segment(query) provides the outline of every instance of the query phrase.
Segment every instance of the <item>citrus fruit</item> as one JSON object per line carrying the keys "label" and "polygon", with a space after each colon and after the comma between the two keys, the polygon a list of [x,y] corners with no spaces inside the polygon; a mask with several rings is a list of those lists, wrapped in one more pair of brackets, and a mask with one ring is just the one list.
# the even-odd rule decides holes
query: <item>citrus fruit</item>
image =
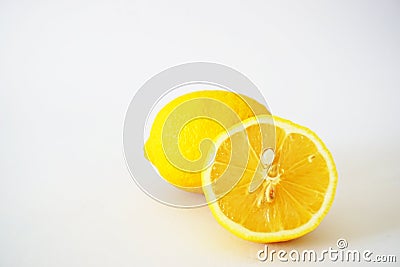
{"label": "citrus fruit", "polygon": [[178,97],[170,102],[161,109],[156,116],[152,125],[149,137],[144,146],[145,156],[157,169],[160,175],[168,182],[184,190],[195,192],[202,192],[201,181],[201,171],[203,170],[205,157],[211,148],[212,151],[212,144],[211,140],[235,124],[243,120],[256,115],[269,114],[267,108],[252,98],[232,92],[219,90],[206,90],[188,93]]}
{"label": "citrus fruit", "polygon": [[[260,116],[256,118],[250,118],[233,127],[227,132],[221,133],[215,140],[217,147],[215,159],[210,167],[203,171],[202,175],[203,189],[210,208],[217,221],[224,227],[241,238],[252,241],[266,243],[284,241],[299,237],[315,229],[319,224],[330,208],[334,198],[337,181],[337,173],[334,161],[327,148],[314,132],[304,127],[287,120],[273,116]],[[244,146],[249,148],[248,157],[244,151],[239,153],[247,160],[244,164],[232,162],[232,155],[236,155]],[[275,138],[275,148],[271,159],[271,148],[265,147],[265,139]],[[228,171],[227,179],[237,179],[237,181],[220,183],[217,181]],[[235,138],[236,146],[231,145]]]}

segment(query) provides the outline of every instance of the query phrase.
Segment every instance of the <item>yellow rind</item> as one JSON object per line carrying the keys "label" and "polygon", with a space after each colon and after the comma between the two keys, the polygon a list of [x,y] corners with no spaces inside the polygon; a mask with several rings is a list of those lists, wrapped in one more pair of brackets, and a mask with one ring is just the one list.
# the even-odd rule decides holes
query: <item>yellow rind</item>
{"label": "yellow rind", "polygon": [[[219,90],[206,90],[204,91],[198,91],[185,94],[176,98],[164,106],[158,113],[151,128],[150,135],[144,146],[144,157],[151,162],[163,179],[177,188],[190,192],[198,193],[202,194],[201,171],[195,172],[189,172],[179,169],[169,162],[164,153],[162,141],[162,128],[166,119],[173,110],[179,105],[187,101],[198,98],[207,98],[219,101],[223,104],[231,108],[242,121],[256,115],[271,114],[266,107],[252,98],[232,92]],[[213,134],[203,137],[213,139],[221,132],[226,132],[223,130],[217,130],[221,127],[215,128],[203,123],[198,131],[193,131],[191,138],[198,141],[193,148],[197,149],[200,143],[203,139],[198,138],[199,131],[205,130]],[[194,110],[201,110],[206,107],[200,106],[193,106]],[[237,120],[234,120],[234,122],[227,124],[226,128],[232,127]],[[177,142],[184,147],[184,141],[178,138]],[[184,157],[191,156],[186,154],[182,153]]]}

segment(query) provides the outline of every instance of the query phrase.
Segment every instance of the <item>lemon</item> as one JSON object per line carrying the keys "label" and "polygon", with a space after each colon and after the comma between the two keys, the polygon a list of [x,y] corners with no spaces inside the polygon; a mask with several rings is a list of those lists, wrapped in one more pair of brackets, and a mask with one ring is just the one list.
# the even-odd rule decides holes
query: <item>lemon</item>
{"label": "lemon", "polygon": [[156,167],[160,175],[167,181],[175,186],[188,191],[195,192],[202,192],[201,181],[201,173],[205,165],[205,158],[208,153],[213,150],[212,139],[222,132],[226,132],[228,128],[241,121],[256,115],[270,114],[266,107],[250,97],[244,96],[233,92],[218,90],[205,90],[185,94],[173,100],[163,107],[158,113],[155,118],[151,128],[150,135],[144,146],[145,157]]}
{"label": "lemon", "polygon": [[[246,240],[265,243],[285,241],[299,237],[315,229],[320,223],[331,207],[334,197],[338,178],[335,164],[330,152],[318,136],[310,130],[293,122],[274,116],[260,116],[256,118],[250,118],[233,127],[227,132],[222,133],[214,140],[218,147],[214,161],[202,174],[205,197],[214,216],[219,223],[234,234]],[[267,139],[273,128],[276,147],[271,160],[264,156],[270,152],[269,148],[263,146],[263,139]],[[231,161],[232,156],[245,148],[249,148],[248,154],[240,152],[241,157],[246,157],[243,165]],[[228,183],[217,183],[224,175],[230,179],[238,179],[237,183],[231,183],[231,188],[220,188]],[[236,143],[236,148],[231,145],[233,139]]]}

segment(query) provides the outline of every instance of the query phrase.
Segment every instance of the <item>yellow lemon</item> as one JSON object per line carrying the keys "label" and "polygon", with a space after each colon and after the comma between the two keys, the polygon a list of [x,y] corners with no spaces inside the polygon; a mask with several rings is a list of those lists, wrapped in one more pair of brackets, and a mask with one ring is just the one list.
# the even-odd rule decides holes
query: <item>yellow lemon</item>
{"label": "yellow lemon", "polygon": [[144,146],[145,156],[157,169],[160,174],[165,180],[182,189],[193,192],[202,192],[201,181],[201,173],[205,164],[205,160],[207,155],[213,148],[212,140],[219,134],[241,121],[256,115],[270,114],[266,107],[255,100],[248,97],[233,92],[218,90],[208,90],[189,93],[176,98],[163,107],[158,113],[152,125],[149,137]]}
{"label": "yellow lemon", "polygon": [[[309,129],[284,119],[270,116],[260,116],[256,118],[251,118],[223,133],[218,136],[215,142],[217,146],[215,160],[202,174],[202,179],[205,197],[214,216],[219,223],[234,234],[246,240],[265,243],[284,241],[299,237],[315,229],[327,213],[330,208],[334,198],[337,182],[337,171],[331,154],[318,136]],[[264,135],[272,133],[271,128],[275,129],[275,149],[272,160],[266,160],[265,153],[269,153],[269,149],[263,149],[262,138],[267,139]],[[238,164],[232,163],[231,157],[245,147],[249,147],[249,155],[246,159],[246,164]],[[215,183],[228,171],[228,178],[238,180],[228,191],[224,187],[221,194],[221,184]],[[231,145],[235,139],[236,148]],[[239,153],[245,157],[246,153]]]}

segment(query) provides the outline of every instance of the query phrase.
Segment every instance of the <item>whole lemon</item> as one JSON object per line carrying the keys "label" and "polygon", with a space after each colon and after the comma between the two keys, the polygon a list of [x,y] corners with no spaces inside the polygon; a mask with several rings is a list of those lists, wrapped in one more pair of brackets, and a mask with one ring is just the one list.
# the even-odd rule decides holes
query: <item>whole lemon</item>
{"label": "whole lemon", "polygon": [[188,191],[201,193],[201,172],[205,166],[206,162],[205,158],[209,150],[213,148],[211,140],[235,124],[250,117],[265,114],[270,114],[267,108],[252,98],[229,91],[215,90],[206,90],[193,92],[177,97],[162,108],[158,113],[152,125],[149,137],[144,147],[145,157],[155,166],[162,177],[167,181],[177,187]]}

